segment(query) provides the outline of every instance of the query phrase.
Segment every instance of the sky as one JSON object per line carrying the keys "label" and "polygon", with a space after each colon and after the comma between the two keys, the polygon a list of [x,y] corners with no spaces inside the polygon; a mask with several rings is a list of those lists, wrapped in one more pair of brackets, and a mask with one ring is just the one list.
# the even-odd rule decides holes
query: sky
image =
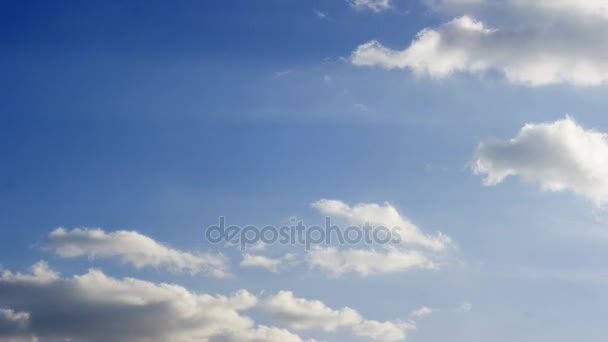
{"label": "sky", "polygon": [[[608,118],[604,115],[608,77],[608,4],[601,0],[422,0],[104,1],[5,1],[0,7],[0,341],[199,341],[203,342],[398,341],[536,342],[605,341],[608,273]],[[398,229],[400,243],[317,244],[308,249],[303,244],[265,243],[245,245],[211,242],[206,232],[221,219],[234,226],[323,225],[327,217],[340,227],[371,225]]]}

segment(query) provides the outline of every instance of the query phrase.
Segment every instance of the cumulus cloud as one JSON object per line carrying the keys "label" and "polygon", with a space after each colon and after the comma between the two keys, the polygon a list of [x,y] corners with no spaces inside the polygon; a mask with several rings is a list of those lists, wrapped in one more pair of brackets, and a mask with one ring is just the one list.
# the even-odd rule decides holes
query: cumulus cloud
{"label": "cumulus cloud", "polygon": [[285,329],[275,327],[271,327],[260,325],[254,329],[243,331],[236,331],[226,332],[210,338],[208,342],[319,342],[314,339],[308,339],[304,340],[299,336]]}
{"label": "cumulus cloud", "polygon": [[351,326],[360,322],[362,319],[358,312],[348,307],[338,310],[334,310],[326,306],[323,302],[316,300],[309,300],[295,297],[291,291],[282,291],[268,298],[261,304],[264,310],[285,323],[293,329],[298,330],[316,328],[320,328],[326,331],[336,331],[337,328],[345,326]]}
{"label": "cumulus cloud", "polygon": [[354,8],[358,10],[365,9],[371,10],[375,12],[379,12],[390,9],[392,6],[392,0],[348,0],[349,4]]}
{"label": "cumulus cloud", "polygon": [[[399,272],[414,269],[437,269],[440,265],[426,254],[440,252],[452,245],[451,239],[443,233],[427,234],[414,224],[406,217],[400,214],[391,204],[386,202],[382,204],[372,203],[361,203],[351,206],[339,200],[322,199],[311,204],[322,214],[344,220],[351,225],[361,226],[368,224],[375,228],[382,226],[387,228],[400,239],[401,243],[391,246],[372,246],[365,248],[340,249],[333,247],[319,247],[312,250],[307,257],[307,263],[313,268],[319,269],[334,277],[339,277],[348,273],[355,273],[362,276]],[[405,248],[416,247],[426,250],[424,252]]]}
{"label": "cumulus cloud", "polygon": [[353,327],[353,333],[358,336],[364,337],[368,337],[374,340],[383,341],[403,341],[406,337],[407,331],[415,329],[415,326],[413,322],[409,322],[399,321],[395,322],[385,321],[383,322],[370,320],[366,320]]}
{"label": "cumulus cloud", "polygon": [[380,341],[395,341],[405,339],[408,330],[414,328],[414,322],[390,321],[382,322],[364,319],[356,310],[346,307],[334,310],[321,301],[295,297],[291,291],[282,291],[269,297],[262,302],[261,306],[263,310],[295,330],[314,329],[320,329],[333,332],[340,328],[348,328],[355,336],[367,337]]}
{"label": "cumulus cloud", "polygon": [[[351,56],[352,64],[360,66],[378,66],[389,69],[408,69],[419,75],[435,78],[445,78],[459,72],[478,74],[494,71],[500,72],[512,83],[536,86],[565,83],[580,86],[596,86],[608,82],[608,51],[603,48],[608,37],[608,15],[605,2],[593,0],[548,0],[534,1],[516,0],[498,1],[445,0],[431,2],[433,8],[443,9],[450,13],[458,13],[458,17],[436,28],[427,28],[421,31],[408,47],[401,49],[391,49],[376,41],[371,41],[358,46]],[[491,12],[503,12],[505,19],[492,26],[467,14],[475,11],[479,16],[492,18]]]}
{"label": "cumulus cloud", "polygon": [[265,256],[248,254],[244,254],[240,264],[241,267],[258,268],[264,268],[272,272],[277,272],[283,261],[282,259],[270,258]]}
{"label": "cumulus cloud", "polygon": [[386,202],[382,204],[372,203],[361,203],[351,206],[339,200],[322,199],[311,204],[324,215],[345,219],[349,224],[358,225],[363,225],[367,223],[376,226],[383,226],[389,229],[396,228],[402,242],[409,244],[416,245],[434,250],[441,250],[446,248],[451,242],[449,237],[441,233],[433,235],[426,234],[406,217],[401,215],[390,203]]}
{"label": "cumulus cloud", "polygon": [[49,267],[47,263],[43,261],[37,263],[30,268],[30,273],[22,274],[24,273],[13,273],[10,271],[4,271],[0,277],[0,280],[4,282],[22,282],[35,283],[41,285],[47,284],[53,282],[59,278],[59,274],[51,269]]}
{"label": "cumulus cloud", "polygon": [[395,248],[379,251],[372,249],[346,249],[340,250],[334,247],[328,247],[326,248],[316,248],[311,251],[308,257],[308,262],[311,267],[319,269],[334,277],[339,277],[348,273],[354,273],[364,276],[399,272],[414,269],[436,269],[440,266],[428,258],[418,251],[403,251]]}
{"label": "cumulus cloud", "polygon": [[555,192],[568,190],[592,200],[599,204],[605,203],[608,199],[608,134],[584,128],[571,118],[567,117],[560,120],[548,123],[526,124],[514,138],[505,141],[499,140],[479,143],[472,165],[472,169],[475,174],[485,175],[484,184],[488,186],[497,185],[510,176],[519,176],[528,181],[539,184],[542,190]]}
{"label": "cumulus cloud", "polygon": [[49,234],[48,241],[43,248],[49,250],[61,257],[70,258],[85,256],[91,258],[117,258],[123,262],[132,265],[137,268],[148,267],[162,267],[171,271],[195,274],[202,273],[219,278],[229,275],[227,260],[220,254],[195,254],[178,250],[171,248],[135,231],[124,231],[106,232],[101,229],[84,229],[76,228],[69,231],[63,228],[58,228]]}
{"label": "cumulus cloud", "polygon": [[162,283],[158,284],[132,278],[118,279],[107,276],[101,270],[90,270],[85,274],[67,278],[49,277],[50,274],[58,275],[43,262],[34,266],[30,274],[4,272],[0,281],[0,307],[7,308],[0,311],[0,338],[40,339],[45,341],[73,339],[87,341],[233,341],[252,341],[301,342],[302,338],[284,329],[265,326],[256,326],[250,318],[241,314],[259,303],[257,297],[242,289],[229,296],[213,295],[195,293],[177,285]]}

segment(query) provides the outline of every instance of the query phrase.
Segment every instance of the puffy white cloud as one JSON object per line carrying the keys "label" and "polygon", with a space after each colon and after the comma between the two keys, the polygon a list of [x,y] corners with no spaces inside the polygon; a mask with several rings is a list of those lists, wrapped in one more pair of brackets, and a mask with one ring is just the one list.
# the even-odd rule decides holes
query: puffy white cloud
{"label": "puffy white cloud", "polygon": [[398,234],[401,243],[391,246],[386,246],[362,248],[340,249],[334,247],[316,248],[309,253],[307,261],[310,266],[321,270],[334,277],[338,277],[348,273],[356,273],[363,276],[398,272],[413,269],[437,269],[439,265],[424,253],[416,250],[409,250],[404,248],[407,244],[428,249],[434,252],[442,251],[452,244],[451,239],[446,235],[439,233],[433,235],[425,233],[407,218],[403,216],[389,203],[362,203],[351,206],[339,200],[321,199],[311,205],[325,215],[345,220],[348,224],[360,226],[368,224],[376,228],[380,226],[388,228],[392,234]]}
{"label": "puffy white cloud", "polygon": [[62,257],[69,258],[85,256],[92,258],[109,258],[114,257],[137,268],[149,266],[154,267],[162,267],[174,272],[185,272],[193,274],[202,273],[219,278],[229,275],[227,260],[221,254],[195,254],[178,250],[171,248],[135,231],[124,231],[106,232],[101,229],[73,229],[68,231],[63,228],[58,228],[50,233],[48,241],[43,247]]}
{"label": "puffy white cloud", "polygon": [[368,9],[377,12],[383,11],[392,8],[392,0],[348,0],[351,6],[352,7],[359,10],[362,9]]}
{"label": "puffy white cloud", "polygon": [[[601,0],[544,0],[536,1],[516,0],[498,1],[445,0],[431,1],[432,7],[460,16],[436,28],[423,29],[409,46],[401,50],[389,49],[375,40],[361,45],[351,54],[351,60],[354,65],[380,66],[389,69],[411,69],[415,74],[437,78],[444,78],[458,72],[477,74],[493,71],[501,72],[512,83],[536,86],[564,83],[580,86],[596,86],[608,82],[608,51],[602,47],[608,36],[608,13],[605,2]],[[491,20],[496,10],[505,14],[495,29],[468,14],[474,12]]]}
{"label": "puffy white cloud", "polygon": [[0,280],[4,282],[21,282],[36,283],[42,285],[50,283],[58,279],[59,278],[59,274],[51,269],[49,267],[47,263],[43,261],[41,261],[32,266],[30,270],[31,274],[13,273],[10,271],[4,271],[0,277]]}
{"label": "puffy white cloud", "polygon": [[0,341],[63,341],[67,340],[88,341],[130,341],[153,342],[159,341],[206,342],[303,342],[301,337],[284,328],[257,324],[242,313],[257,306],[275,320],[294,330],[318,329],[329,332],[345,329],[354,335],[380,341],[395,341],[405,339],[408,331],[415,328],[414,321],[378,321],[366,319],[354,309],[347,307],[334,309],[317,300],[299,298],[289,291],[281,291],[260,301],[257,297],[245,290],[240,290],[228,296],[192,292],[178,285],[152,282],[130,278],[119,279],[108,276],[100,270],[92,269],[81,275],[70,277],[62,277],[45,263],[41,262],[33,266],[30,273],[16,273],[5,271],[0,281]]}
{"label": "puffy white cloud", "polygon": [[374,340],[383,341],[403,341],[406,337],[407,331],[415,329],[415,324],[412,322],[408,322],[398,321],[394,322],[388,321],[382,322],[370,320],[366,320],[353,327],[353,333],[358,336],[364,337],[368,337]]}
{"label": "puffy white cloud", "polygon": [[226,332],[210,338],[208,342],[318,342],[314,339],[308,339],[304,340],[299,336],[285,329],[275,327],[271,327],[260,325],[254,329],[243,331],[236,331]]}
{"label": "puffy white cloud", "polygon": [[281,259],[276,259],[258,255],[244,254],[240,264],[241,267],[256,267],[263,268],[267,269],[272,272],[277,272],[280,265],[281,265],[282,261]]}
{"label": "puffy white cloud", "polygon": [[334,331],[340,328],[348,328],[355,335],[381,341],[391,341],[404,340],[407,330],[414,328],[414,322],[391,321],[381,322],[364,319],[357,311],[351,308],[333,309],[320,301],[295,297],[291,291],[282,291],[264,300],[261,305],[262,309],[295,330],[314,329],[321,329],[327,331]]}
{"label": "puffy white cloud", "polygon": [[351,206],[339,200],[322,199],[311,204],[313,207],[319,210],[322,214],[347,220],[349,224],[358,225],[363,225],[367,223],[374,226],[384,226],[390,230],[396,228],[402,242],[410,244],[417,245],[435,250],[442,250],[452,242],[449,237],[441,233],[433,235],[426,234],[406,217],[401,215],[390,203],[386,202],[382,204],[372,203],[362,203]]}
{"label": "puffy white cloud", "polygon": [[283,322],[293,329],[298,330],[316,328],[320,328],[326,331],[335,331],[338,327],[349,326],[359,323],[362,319],[358,312],[348,307],[338,310],[334,310],[328,307],[322,301],[296,298],[291,291],[280,291],[279,293],[266,299],[262,304],[263,309],[274,317]]}
{"label": "puffy white cloud", "polygon": [[301,338],[284,329],[256,325],[249,317],[244,316],[240,313],[257,305],[258,299],[247,291],[241,290],[229,296],[201,294],[191,292],[181,286],[162,283],[158,284],[131,278],[115,279],[98,270],[91,270],[82,275],[66,278],[54,277],[49,279],[48,274],[57,274],[42,263],[35,266],[28,276],[6,272],[0,280],[0,307],[8,308],[0,311],[0,339],[20,337],[24,340],[36,338],[46,341],[72,339],[87,341],[232,341],[250,341],[301,342]]}
{"label": "puffy white cloud", "polygon": [[356,273],[362,276],[398,272],[413,269],[436,269],[440,266],[428,258],[418,251],[404,251],[394,248],[389,248],[384,251],[379,251],[372,249],[346,249],[340,250],[334,247],[329,247],[325,248],[316,248],[311,251],[308,257],[308,262],[311,267],[318,268],[324,271],[334,277],[338,277],[348,273]]}
{"label": "puffy white cloud", "polygon": [[519,176],[530,182],[538,183],[543,190],[550,191],[561,191],[568,190],[588,198],[599,204],[605,203],[608,199],[608,134],[583,128],[569,116],[565,118],[551,123],[525,124],[514,138],[504,141],[499,140],[479,143],[472,165],[474,173],[485,175],[484,184],[488,186],[492,186],[500,183],[509,176]]}

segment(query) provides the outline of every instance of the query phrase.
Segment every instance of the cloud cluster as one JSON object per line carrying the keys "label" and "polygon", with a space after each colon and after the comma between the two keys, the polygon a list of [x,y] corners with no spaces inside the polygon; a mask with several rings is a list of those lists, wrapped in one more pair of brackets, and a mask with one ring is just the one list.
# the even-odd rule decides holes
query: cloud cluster
{"label": "cloud cluster", "polygon": [[434,250],[443,250],[452,243],[449,237],[441,233],[433,235],[426,234],[406,217],[401,215],[390,203],[386,202],[382,204],[372,203],[362,203],[351,206],[344,202],[339,200],[327,199],[322,199],[313,203],[312,206],[324,215],[346,220],[349,224],[356,225],[363,225],[367,223],[376,226],[383,226],[389,229],[396,228],[402,241],[406,244],[424,247]]}
{"label": "cloud cluster", "polygon": [[158,341],[237,342],[303,342],[302,338],[288,329],[272,326],[256,325],[254,321],[242,313],[257,307],[268,316],[294,330],[319,330],[330,332],[345,329],[354,335],[378,341],[397,341],[406,339],[408,331],[415,329],[414,321],[378,321],[366,319],[357,311],[348,307],[333,309],[321,301],[296,297],[291,291],[282,291],[261,299],[243,289],[227,296],[196,293],[174,284],[152,282],[131,278],[118,279],[109,276],[100,270],[92,269],[81,275],[63,278],[43,261],[32,266],[30,273],[15,273],[5,270],[0,277],[0,315],[0,340],[21,341],[39,340],[50,341],[76,340],[81,341],[131,341],[154,342]]}
{"label": "cloud cluster", "polygon": [[387,321],[383,322],[364,319],[357,311],[351,308],[333,309],[321,301],[298,298],[290,291],[280,291],[280,292],[264,300],[261,305],[264,311],[270,314],[276,319],[286,324],[294,330],[319,329],[326,331],[335,331],[341,328],[347,328],[356,336],[366,337],[380,341],[396,341],[405,339],[408,330],[416,328],[412,321]]}
{"label": "cloud cluster", "polygon": [[[390,203],[362,203],[351,206],[339,200],[322,199],[311,204],[322,214],[336,218],[345,220],[348,224],[361,226],[367,224],[374,226],[383,226],[398,234],[402,243],[396,246],[385,246],[361,248],[339,249],[335,247],[319,247],[312,250],[308,256],[307,263],[313,268],[319,269],[334,277],[339,277],[348,273],[353,273],[363,276],[399,272],[414,269],[436,269],[440,266],[429,254],[443,251],[453,244],[450,237],[440,232],[432,235],[424,232],[406,217],[402,215]],[[420,250],[410,249],[419,248]]]}
{"label": "cloud cluster", "polygon": [[563,191],[568,190],[585,197],[599,204],[605,203],[608,199],[608,134],[583,128],[569,116],[556,122],[533,124],[526,124],[514,138],[505,141],[499,140],[479,143],[472,165],[474,173],[485,175],[484,184],[488,186],[492,186],[500,183],[509,176],[519,176],[528,181],[539,184],[542,190],[551,191]]}
{"label": "cloud cluster", "polygon": [[123,262],[132,265],[137,268],[148,267],[161,267],[176,272],[184,272],[192,274],[202,273],[219,278],[229,275],[227,260],[221,254],[195,254],[178,250],[171,248],[135,231],[124,231],[106,232],[101,229],[82,229],[78,228],[68,231],[63,228],[58,228],[51,232],[44,248],[53,252],[61,257],[69,258],[85,256],[91,258],[117,258]]}
{"label": "cloud cluster", "polygon": [[9,308],[0,310],[0,338],[19,338],[23,341],[36,338],[46,341],[72,339],[90,341],[252,341],[300,342],[301,338],[285,329],[263,326],[256,326],[250,318],[241,314],[258,304],[258,298],[243,289],[229,296],[218,296],[194,293],[178,285],[161,283],[157,284],[132,278],[116,279],[108,276],[99,270],[90,270],[85,274],[68,278],[61,278],[43,262],[33,266],[31,274],[4,272],[0,280],[0,307]]}
{"label": "cloud cluster", "polygon": [[[608,82],[608,51],[603,48],[608,37],[608,13],[604,2],[593,0],[546,0],[536,1],[514,0],[499,1],[469,0],[445,0],[431,2],[434,9],[444,10],[449,13],[458,13],[456,18],[436,28],[426,28],[403,50],[387,48],[377,41],[371,41],[358,46],[351,56],[352,64],[360,66],[378,66],[389,69],[410,69],[416,74],[436,78],[445,78],[459,72],[478,74],[495,71],[501,73],[512,83],[536,86],[565,83],[577,86],[597,86]],[[468,14],[474,12],[483,17],[493,17],[487,13],[502,12],[505,18],[493,26]]]}

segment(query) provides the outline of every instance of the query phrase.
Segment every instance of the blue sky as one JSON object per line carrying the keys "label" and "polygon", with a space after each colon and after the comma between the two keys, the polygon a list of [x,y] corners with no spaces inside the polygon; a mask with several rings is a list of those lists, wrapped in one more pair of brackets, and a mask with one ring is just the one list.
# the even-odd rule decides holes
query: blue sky
{"label": "blue sky", "polygon": [[[267,1],[118,1],[92,2],[5,1],[0,12],[0,131],[0,220],[2,276],[0,280],[0,340],[39,338],[45,342],[68,337],[84,341],[111,340],[244,341],[274,340],[381,341],[601,341],[605,340],[607,237],[605,203],[608,198],[607,119],[603,114],[608,70],[601,38],[608,37],[606,13],[592,1],[539,2],[538,6],[515,0],[367,1]],[[373,268],[389,263],[381,246],[336,246],[339,252],[355,249],[380,253],[379,259],[358,260],[374,271],[334,274],[314,263],[301,246],[267,246],[262,250],[245,251],[205,241],[204,230],[224,215],[233,225],[281,225],[293,216],[308,223],[322,223],[325,216],[391,225],[390,208],[429,236],[441,230],[453,242],[438,254],[413,243],[398,251],[417,251],[441,265],[435,269],[405,266],[389,271]],[[143,314],[151,312],[159,297],[168,298],[161,317],[185,315],[160,283],[176,284],[192,297],[194,312],[217,312],[166,328],[167,336],[146,329],[146,322],[134,320],[132,335],[74,328],[62,306],[77,305],[98,322],[109,318],[99,311],[100,301],[70,297],[70,290],[58,295],[64,302],[28,304],[27,296],[48,296],[49,289],[79,288],[90,298],[104,297],[101,288],[141,297]],[[201,272],[180,272],[181,262],[203,255],[221,255],[231,276],[217,277]],[[258,301],[238,310],[222,302],[210,304],[195,296],[228,296],[244,289]],[[278,270],[239,265],[246,253],[281,262]],[[336,200],[348,208],[336,210],[311,205],[322,199]],[[148,299],[138,285],[123,278],[137,278],[159,292]],[[23,279],[30,266],[42,260],[44,272]],[[116,312],[131,312],[131,303],[115,298]],[[114,282],[95,279],[89,269],[97,269]],[[59,226],[67,230],[65,238],[51,235]],[[442,38],[436,45],[427,45],[432,33]],[[412,313],[424,306],[433,312],[418,316]],[[350,318],[345,307],[355,310],[362,318]],[[105,235],[103,247],[91,232]],[[385,323],[374,337],[371,325]],[[354,266],[345,254],[342,269]],[[484,186],[484,178],[494,176],[499,180]],[[123,241],[119,231],[135,234]],[[60,318],[45,322],[46,312]],[[369,209],[360,216],[355,208]]]}

